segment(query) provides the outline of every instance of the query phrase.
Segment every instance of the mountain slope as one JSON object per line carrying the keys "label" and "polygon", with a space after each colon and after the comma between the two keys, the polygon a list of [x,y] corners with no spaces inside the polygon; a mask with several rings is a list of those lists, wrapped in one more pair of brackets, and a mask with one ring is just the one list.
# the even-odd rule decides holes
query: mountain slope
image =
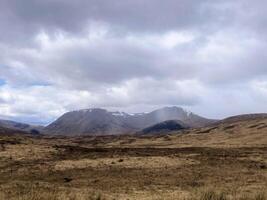
{"label": "mountain slope", "polygon": [[54,122],[45,128],[45,131],[52,134],[69,135],[82,135],[86,134],[97,135],[106,135],[119,134],[123,132],[131,131],[133,129],[126,126],[121,119],[123,117],[116,113],[112,113],[107,111],[103,109],[87,109],[89,110],[84,110],[69,112],[65,114],[58,119]]}
{"label": "mountain slope", "polygon": [[164,134],[168,133],[172,131],[178,131],[183,130],[188,128],[189,127],[182,122],[178,120],[169,120],[167,121],[161,122],[146,128],[142,130],[139,134],[159,134],[164,133]]}
{"label": "mountain slope", "polygon": [[65,114],[44,129],[46,133],[56,135],[66,135],[70,136],[77,135],[114,135],[119,134],[132,133],[161,122],[169,120],[179,120],[184,123],[191,127],[203,127],[215,121],[213,120],[207,119],[186,111],[184,109],[177,107],[164,107],[166,108],[159,109],[149,113],[129,114],[122,112],[109,112],[103,109],[88,109],[76,111],[69,112]]}
{"label": "mountain slope", "polygon": [[169,120],[179,120],[184,123],[191,127],[195,128],[198,127],[202,127],[210,124],[216,121],[199,116],[191,112],[187,111],[182,108],[178,107],[164,107],[164,108],[153,111],[151,113],[147,113],[146,115],[137,116],[132,119],[131,118],[132,123],[136,122],[137,127],[142,128],[153,125],[157,123],[158,123]]}

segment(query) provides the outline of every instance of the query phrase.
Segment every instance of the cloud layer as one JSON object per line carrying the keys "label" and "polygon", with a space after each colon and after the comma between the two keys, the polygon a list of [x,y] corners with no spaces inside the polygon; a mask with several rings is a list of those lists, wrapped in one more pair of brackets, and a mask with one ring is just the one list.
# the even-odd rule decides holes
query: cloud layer
{"label": "cloud layer", "polygon": [[66,111],[90,107],[101,107],[132,112],[148,111],[161,106],[170,105],[183,106],[207,117],[218,118],[230,115],[251,112],[267,112],[265,104],[267,100],[267,58],[265,54],[267,47],[267,15],[265,11],[266,2],[261,0],[214,1],[210,0],[199,1],[191,0],[168,1],[154,0],[120,0],[116,1],[92,0],[87,1],[55,0],[51,1],[31,0],[24,2],[17,0],[2,0],[0,6],[0,117],[39,123],[48,123]]}

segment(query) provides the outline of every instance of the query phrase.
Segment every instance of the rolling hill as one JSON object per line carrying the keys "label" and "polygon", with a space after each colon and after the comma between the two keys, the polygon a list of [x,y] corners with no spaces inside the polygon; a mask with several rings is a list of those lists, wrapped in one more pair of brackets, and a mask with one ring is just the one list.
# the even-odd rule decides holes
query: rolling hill
{"label": "rolling hill", "polygon": [[0,135],[10,135],[23,134],[25,135],[29,133],[21,130],[8,128],[0,126]]}
{"label": "rolling hill", "polygon": [[7,128],[11,130],[13,129],[14,130],[25,132],[33,134],[37,134],[41,132],[43,128],[42,126],[35,126],[24,123],[17,122],[8,120],[0,120],[0,127]]}

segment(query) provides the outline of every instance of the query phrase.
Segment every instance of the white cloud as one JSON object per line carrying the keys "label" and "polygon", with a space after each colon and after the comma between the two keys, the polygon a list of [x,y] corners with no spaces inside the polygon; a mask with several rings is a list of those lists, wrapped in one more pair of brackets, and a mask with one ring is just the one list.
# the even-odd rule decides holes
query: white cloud
{"label": "white cloud", "polygon": [[[101,91],[92,93],[90,91],[80,90],[68,90],[51,86],[34,86],[15,88],[4,86],[0,88],[0,97],[3,100],[0,107],[0,112],[3,116],[7,116],[15,118],[22,118],[26,116],[28,118],[38,118],[40,122],[46,122],[51,120],[67,111],[92,107],[98,107],[124,109],[126,110],[137,105],[151,105],[155,107],[159,105],[186,104],[195,104],[199,97],[188,90],[189,86],[194,91],[195,89],[204,90],[195,82],[188,81],[182,82],[176,81],[173,85],[171,80],[159,81],[148,79],[135,80],[128,81],[122,86],[114,86],[107,88],[105,92]],[[142,89],[147,86],[147,91]],[[165,87],[160,87],[163,83]]]}
{"label": "white cloud", "polygon": [[[266,90],[267,60],[265,53],[267,46],[265,23],[266,13],[261,5],[262,1],[213,1],[209,0],[201,1],[186,0],[178,1],[137,1],[125,0],[114,3],[90,0],[82,8],[77,1],[69,1],[65,4],[60,1],[51,1],[41,4],[30,1],[26,3],[5,1],[0,3],[0,26],[4,33],[0,35],[0,79],[4,80],[5,85],[0,85],[0,110],[1,116],[6,118],[23,119],[27,121],[49,121],[69,110],[91,107],[103,107],[134,112],[143,110],[147,111],[165,105],[182,105],[200,114],[211,117],[223,117],[229,115],[250,112],[267,112],[265,103],[267,99]],[[48,16],[47,11],[52,9],[57,10]],[[68,11],[72,11],[71,19]],[[11,20],[8,24],[7,17]]]}

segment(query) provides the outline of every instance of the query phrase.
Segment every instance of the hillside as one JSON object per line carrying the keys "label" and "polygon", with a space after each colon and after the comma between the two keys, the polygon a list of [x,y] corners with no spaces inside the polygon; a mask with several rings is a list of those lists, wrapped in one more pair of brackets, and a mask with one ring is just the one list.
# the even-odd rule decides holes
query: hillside
{"label": "hillside", "polygon": [[0,120],[0,126],[3,127],[10,129],[18,130],[21,131],[30,133],[37,134],[41,132],[43,128],[42,126],[35,126],[24,123],[17,122],[9,120]]}
{"label": "hillside", "polygon": [[187,125],[182,122],[178,120],[169,120],[167,121],[161,122],[146,128],[139,132],[138,133],[138,134],[142,134],[146,135],[151,134],[151,135],[160,134],[165,134],[169,132],[178,131],[183,130],[189,128]]}
{"label": "hillside", "polygon": [[28,134],[28,132],[20,130],[8,128],[1,126],[0,127],[0,135],[9,135],[24,134]]}
{"label": "hillside", "polygon": [[218,121],[218,123],[232,123],[242,121],[259,120],[263,119],[267,119],[267,114],[265,113],[257,113],[253,114],[247,114],[239,115],[228,117],[222,120]]}

